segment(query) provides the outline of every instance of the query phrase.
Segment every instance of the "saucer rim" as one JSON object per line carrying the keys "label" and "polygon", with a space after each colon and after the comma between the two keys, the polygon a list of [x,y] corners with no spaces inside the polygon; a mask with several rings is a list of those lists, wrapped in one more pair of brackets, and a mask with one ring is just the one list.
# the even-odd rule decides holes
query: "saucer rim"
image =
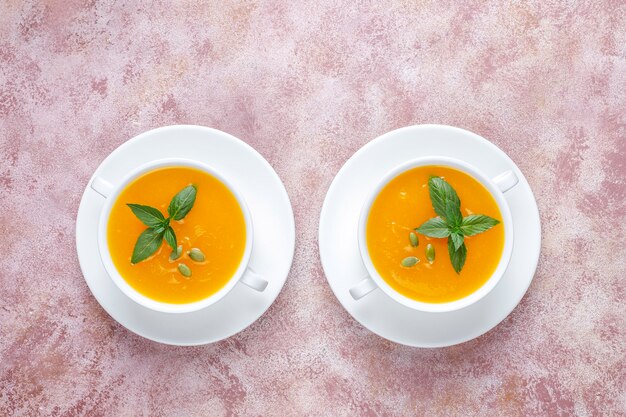
{"label": "saucer rim", "polygon": [[[382,134],[364,145],[348,158],[334,177],[327,191],[321,208],[318,232],[318,247],[323,271],[331,290],[341,305],[355,321],[376,335],[392,342],[405,346],[423,348],[437,348],[453,346],[473,340],[491,331],[506,319],[519,304],[527,292],[534,279],[538,265],[541,248],[542,237],[541,222],[536,198],[525,176],[514,161],[499,147],[485,138],[473,132],[454,126],[438,124],[420,124],[402,127]],[[391,338],[372,329],[361,319],[354,314],[351,307],[345,304],[342,297],[338,294],[332,284],[329,272],[329,259],[325,261],[322,255],[324,242],[322,223],[330,210],[328,202],[332,193],[338,185],[338,179],[345,174],[355,162],[358,156],[367,152],[381,142],[410,131],[416,132],[430,129],[439,130],[461,136],[470,137],[482,146],[487,146],[504,158],[518,177],[520,184],[525,184],[529,195],[528,199],[531,203],[533,214],[537,218],[535,245],[533,252],[526,256],[533,262],[532,273],[523,287],[515,297],[511,308],[508,308],[502,318],[486,329],[470,332],[464,337],[450,337],[448,342],[415,343],[410,341]],[[423,315],[437,317],[458,313],[463,310],[447,312],[436,312],[416,311],[406,308],[410,315]],[[512,260],[516,249],[515,244],[511,254]],[[406,161],[417,158],[417,156],[410,156]],[[503,275],[503,279],[510,267],[510,263]],[[515,216],[512,215],[513,221],[513,227],[515,227]],[[456,157],[442,154],[437,156]],[[482,299],[478,303],[486,301]],[[500,285],[501,281],[495,286]]]}
{"label": "saucer rim", "polygon": [[[215,343],[233,336],[244,330],[260,319],[274,303],[282,291],[292,269],[296,246],[295,237],[295,219],[292,204],[284,184],[278,174],[268,161],[252,146],[235,136],[217,129],[199,125],[182,124],[162,126],[139,133],[118,146],[101,161],[90,177],[85,186],[76,216],[75,247],[82,275],[91,293],[103,310],[115,321],[130,332],[149,340],[166,345],[177,346],[199,346]],[[165,134],[173,132],[179,133],[190,130],[195,130],[213,139],[218,138],[232,141],[244,151],[250,153],[263,167],[272,178],[272,187],[278,187],[277,191],[284,199],[284,207],[289,215],[280,217],[289,235],[285,240],[288,251],[281,255],[288,266],[284,274],[280,273],[280,277],[270,281],[278,284],[275,294],[257,314],[243,325],[229,331],[225,337],[209,337],[196,341],[178,341],[171,337],[158,335],[135,328],[130,328],[122,317],[125,313],[116,312],[110,308],[104,306],[108,304],[102,300],[106,297],[98,291],[87,276],[94,267],[93,262],[101,262],[100,260],[82,259],[80,245],[82,231],[81,213],[89,208],[83,206],[88,199],[95,197],[96,191],[91,188],[91,183],[109,163],[135,143],[155,135]],[[160,315],[165,315],[182,319],[199,313],[213,306],[213,304],[196,311],[176,313],[165,313],[152,310],[129,300],[137,308],[156,318]],[[157,159],[182,158],[191,159],[197,162],[213,166],[213,164],[200,158],[180,157],[173,157],[169,155]],[[231,291],[222,298],[227,298],[233,293]],[[146,163],[142,162],[136,165],[134,169]],[[133,170],[123,173],[122,178]],[[249,207],[251,214],[255,211]],[[105,265],[100,265],[103,270]],[[203,326],[198,322],[199,327]]]}

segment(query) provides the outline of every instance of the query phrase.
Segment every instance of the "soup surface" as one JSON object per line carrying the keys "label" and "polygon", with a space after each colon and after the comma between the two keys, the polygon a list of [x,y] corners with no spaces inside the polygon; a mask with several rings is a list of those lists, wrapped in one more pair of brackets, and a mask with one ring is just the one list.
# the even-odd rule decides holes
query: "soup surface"
{"label": "soup surface", "polygon": [[[408,239],[409,233],[429,219],[437,216],[432,206],[429,194],[428,181],[430,176],[440,176],[456,190],[461,202],[462,215],[483,214],[501,220],[501,214],[495,200],[484,186],[468,174],[452,168],[440,166],[423,166],[407,171],[392,179],[381,191],[371,207],[366,227],[367,246],[372,262],[381,276],[393,289],[407,297],[420,302],[435,303],[451,302],[463,298],[479,289],[490,277],[498,265],[504,246],[504,227],[502,223],[485,232],[465,239],[467,258],[460,275],[454,271],[449,257],[446,238],[432,238],[419,234],[419,245],[413,248]],[[401,267],[401,261],[407,256],[415,256],[421,261],[411,268]],[[425,258],[425,247],[430,242],[435,248],[435,261],[431,264]]]}
{"label": "soup surface", "polygon": [[[122,191],[112,207],[107,232],[109,250],[114,264],[122,277],[138,292],[157,301],[175,304],[189,303],[207,298],[224,287],[236,271],[243,257],[246,240],[246,228],[243,213],[234,195],[220,180],[202,171],[186,167],[167,167],[148,172],[134,180]],[[193,183],[197,188],[197,196],[191,211],[180,221],[170,221],[179,245],[183,246],[183,255],[175,261],[170,261],[171,247],[164,241],[156,253],[149,258],[136,264],[131,264],[131,257],[136,240],[146,227],[125,204],[133,203],[151,206],[158,209],[167,217],[170,200],[182,189]],[[199,248],[207,256],[204,262],[193,262],[186,253],[192,248]],[[182,262],[192,269],[192,277],[183,277],[176,267]]]}

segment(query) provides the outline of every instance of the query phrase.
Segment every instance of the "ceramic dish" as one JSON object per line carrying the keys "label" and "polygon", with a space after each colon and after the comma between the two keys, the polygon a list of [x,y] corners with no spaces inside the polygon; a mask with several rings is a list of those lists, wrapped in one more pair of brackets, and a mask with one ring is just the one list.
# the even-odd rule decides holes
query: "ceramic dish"
{"label": "ceramic dish", "polygon": [[[537,266],[541,242],[540,221],[536,202],[528,183],[519,169],[504,152],[482,137],[462,129],[439,125],[422,125],[399,129],[388,133],[367,144],[350,158],[336,176],[329,189],[321,211],[319,234],[320,255],[327,279],[335,295],[347,311],[366,328],[391,341],[417,347],[438,347],[454,345],[480,336],[501,322],[517,305],[530,285]],[[358,234],[360,212],[370,193],[389,171],[413,159],[436,156],[458,159],[477,168],[491,179],[511,169],[520,182],[505,194],[511,213],[514,234],[513,249],[508,267],[495,287],[477,302],[455,311],[437,312],[418,311],[397,302],[379,289],[356,301],[348,291],[369,275],[359,252]]]}
{"label": "ceramic dish", "polygon": [[197,311],[175,314],[156,311],[140,305],[124,294],[108,275],[100,257],[98,238],[99,219],[106,200],[89,186],[85,189],[78,212],[76,228],[76,239],[79,262],[88,286],[102,307],[116,320],[131,331],[154,341],[175,345],[199,345],[218,341],[233,335],[247,327],[259,318],[273,302],[282,288],[291,266],[295,244],[295,229],[292,209],[285,188],[274,170],[260,154],[239,139],[218,130],[198,126],[181,125],[159,128],[139,135],[120,146],[103,161],[90,180],[89,185],[96,178],[102,178],[114,185],[143,165],[166,158],[185,159],[208,165],[219,171],[239,191],[246,202],[251,215],[254,237],[248,265],[269,283],[261,293],[239,282],[218,301]]}

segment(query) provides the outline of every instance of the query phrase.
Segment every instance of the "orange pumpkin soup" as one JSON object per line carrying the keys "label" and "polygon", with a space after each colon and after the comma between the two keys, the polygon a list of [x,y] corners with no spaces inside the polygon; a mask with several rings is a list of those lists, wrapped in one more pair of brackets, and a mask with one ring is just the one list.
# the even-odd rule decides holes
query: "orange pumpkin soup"
{"label": "orange pumpkin soup", "polygon": [[[243,257],[246,240],[246,228],[243,213],[234,195],[220,180],[200,170],[186,167],[167,167],[148,172],[134,180],[122,191],[113,205],[109,218],[107,234],[109,251],[114,264],[120,274],[136,291],[156,301],[175,304],[189,303],[205,299],[223,288],[236,271]],[[171,220],[170,224],[183,248],[181,257],[173,261],[169,260],[172,249],[164,240],[156,252],[148,258],[135,264],[130,263],[137,237],[147,228],[126,205],[132,203],[151,206],[159,210],[167,217],[170,200],[182,189],[191,184],[195,185],[197,192],[195,203],[187,215],[180,221]],[[194,262],[187,253],[193,248],[200,248],[206,259],[202,262]],[[181,262],[189,266],[193,272],[190,277],[183,276],[177,268]]]}
{"label": "orange pumpkin soup", "polygon": [[[467,248],[467,257],[461,273],[457,274],[453,268],[448,252],[447,239],[429,237],[419,234],[419,244],[415,248],[408,239],[410,232],[427,220],[437,216],[431,203],[428,182],[431,176],[441,177],[452,186],[460,198],[462,215],[483,214],[498,219],[502,218],[496,202],[487,189],[470,175],[450,167],[438,166],[424,166],[409,170],[392,179],[381,191],[371,207],[366,227],[366,239],[368,251],[373,264],[380,275],[394,290],[407,297],[420,302],[435,303],[451,302],[466,297],[480,288],[490,277],[498,265],[504,246],[504,226],[500,223],[484,233],[465,237],[464,241]],[[435,250],[435,259],[431,264],[425,256],[425,248],[430,242]],[[415,257],[420,261],[409,269],[400,263],[407,257]]]}

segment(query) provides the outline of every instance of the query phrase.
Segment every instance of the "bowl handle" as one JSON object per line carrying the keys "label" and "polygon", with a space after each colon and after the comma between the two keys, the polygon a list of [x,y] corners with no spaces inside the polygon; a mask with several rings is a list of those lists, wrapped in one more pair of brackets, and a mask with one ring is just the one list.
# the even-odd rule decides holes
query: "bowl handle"
{"label": "bowl handle", "polygon": [[95,177],[90,185],[92,189],[103,197],[106,198],[109,196],[114,187],[111,183],[107,181],[100,177]]}
{"label": "bowl handle", "polygon": [[257,291],[262,292],[267,288],[268,282],[261,275],[257,273],[249,267],[248,267],[244,274],[240,280],[244,284],[253,289]]}
{"label": "bowl handle", "polygon": [[363,279],[349,290],[350,295],[352,296],[354,300],[358,300],[370,293],[377,288],[377,284],[369,276]]}
{"label": "bowl handle", "polygon": [[518,184],[519,180],[516,174],[511,170],[509,170],[500,174],[491,180],[498,186],[498,187],[502,193],[505,193],[511,189]]}

